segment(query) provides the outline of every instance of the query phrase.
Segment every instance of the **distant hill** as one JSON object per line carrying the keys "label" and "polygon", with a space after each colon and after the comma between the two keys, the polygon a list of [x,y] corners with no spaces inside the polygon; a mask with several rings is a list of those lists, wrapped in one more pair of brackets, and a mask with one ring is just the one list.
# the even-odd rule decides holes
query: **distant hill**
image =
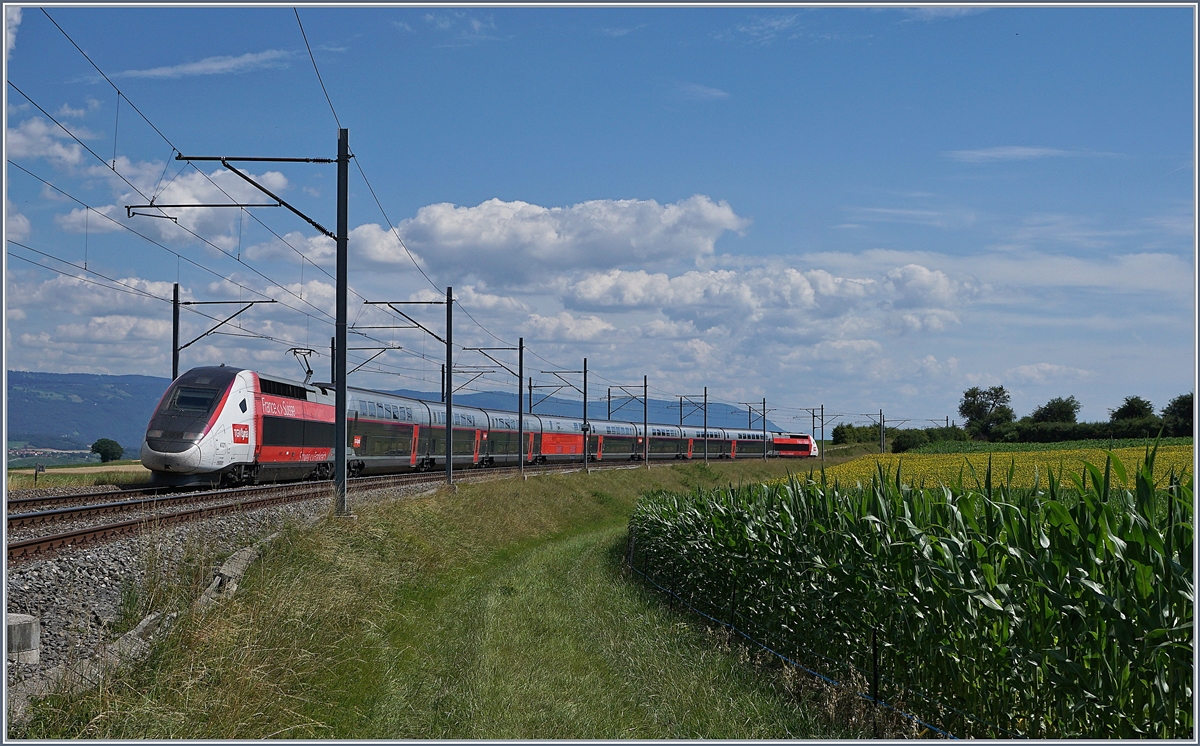
{"label": "distant hill", "polygon": [[25,442],[34,447],[65,448],[87,448],[99,438],[109,438],[126,447],[128,455],[139,450],[151,413],[171,381],[165,378],[135,375],[121,376],[8,371],[7,412],[8,442]]}
{"label": "distant hill", "polygon": [[[8,371],[7,411],[9,443],[23,443],[35,447],[63,449],[87,448],[99,438],[111,438],[127,448],[127,457],[136,457],[152,412],[170,382],[168,378],[135,375],[121,376]],[[456,394],[455,402],[463,406],[517,410],[516,392],[482,392]],[[556,398],[542,399],[535,393],[535,413],[577,417],[581,416],[582,402]],[[709,425],[716,427],[746,427],[746,412],[727,405],[709,404]],[[679,419],[678,402],[651,399],[649,410],[650,422],[677,423]],[[613,419],[639,422],[643,419],[640,402],[630,402],[613,414]],[[398,389],[390,393],[433,402],[440,402],[440,393]],[[608,406],[605,401],[589,404],[589,418],[606,419]],[[686,416],[688,424],[700,425],[702,416],[697,412]],[[768,420],[768,429],[779,428]]]}

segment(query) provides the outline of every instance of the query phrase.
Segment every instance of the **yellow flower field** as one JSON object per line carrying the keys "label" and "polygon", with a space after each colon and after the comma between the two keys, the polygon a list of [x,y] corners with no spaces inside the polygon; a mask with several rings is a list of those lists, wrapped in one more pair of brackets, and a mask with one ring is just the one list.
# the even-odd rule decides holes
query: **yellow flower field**
{"label": "yellow flower field", "polygon": [[[842,485],[851,485],[857,482],[868,484],[876,473],[877,464],[882,464],[886,473],[894,477],[897,465],[901,468],[901,480],[907,484],[930,487],[940,484],[956,485],[961,469],[964,487],[974,487],[975,481],[970,472],[973,466],[981,484],[988,465],[989,453],[976,454],[907,454],[869,455],[826,469],[827,478],[831,483],[836,478]],[[1048,469],[1053,471],[1064,487],[1071,484],[1068,474],[1080,475],[1084,460],[1103,470],[1107,453],[1102,449],[1082,449],[991,454],[994,485],[1005,484],[1010,463],[1015,464],[1013,486],[1032,487],[1036,469],[1040,486],[1046,486]],[[1193,446],[1164,446],[1159,449],[1154,468],[1156,484],[1163,484],[1172,470],[1177,474],[1193,472]],[[1128,478],[1125,486],[1132,488],[1135,471],[1144,458],[1145,448],[1122,448],[1112,451],[1126,468]],[[1120,483],[1114,471],[1112,479],[1114,485]]]}

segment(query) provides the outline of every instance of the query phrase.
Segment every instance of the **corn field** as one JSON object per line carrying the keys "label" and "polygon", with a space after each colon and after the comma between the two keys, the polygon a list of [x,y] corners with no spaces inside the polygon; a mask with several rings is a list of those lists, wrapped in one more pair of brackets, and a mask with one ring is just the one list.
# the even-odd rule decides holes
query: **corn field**
{"label": "corn field", "polygon": [[[996,480],[988,463],[977,484],[916,488],[879,466],[869,484],[846,487],[820,477],[683,494],[658,493],[641,499],[630,520],[630,562],[681,600],[799,662],[838,678],[869,682],[878,672],[878,698],[958,736],[1004,738],[1193,737],[1193,479],[1171,470],[1155,488],[1155,451],[1148,448],[1136,470],[1128,474],[1121,459],[1110,454],[1100,467],[1088,462],[1061,487],[1057,474],[1026,488],[1014,485],[1011,471]],[[873,667],[872,631],[878,638],[878,668]]]}

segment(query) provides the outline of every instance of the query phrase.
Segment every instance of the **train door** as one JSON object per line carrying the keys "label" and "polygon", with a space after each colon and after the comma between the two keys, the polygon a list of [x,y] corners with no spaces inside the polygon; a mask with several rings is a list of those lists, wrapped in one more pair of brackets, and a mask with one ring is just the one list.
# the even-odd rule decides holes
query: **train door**
{"label": "train door", "polygon": [[413,425],[412,434],[410,460],[410,466],[415,466],[417,462],[418,444],[419,432],[420,428],[419,425]]}
{"label": "train door", "polygon": [[603,459],[603,452],[604,436],[600,435],[602,436],[597,436],[596,460],[599,461]]}
{"label": "train door", "polygon": [[694,438],[687,438],[687,458],[689,459],[693,458],[694,446]]}
{"label": "train door", "polygon": [[527,461],[532,461],[536,459],[537,453],[535,449],[535,433],[529,432],[527,434],[528,440],[527,447],[525,450],[525,454]]}
{"label": "train door", "polygon": [[481,429],[476,429],[474,435],[473,459],[473,463],[477,465],[479,462],[480,455],[481,433]]}
{"label": "train door", "polygon": [[733,439],[730,444],[730,458],[736,458],[736,453],[737,441]]}

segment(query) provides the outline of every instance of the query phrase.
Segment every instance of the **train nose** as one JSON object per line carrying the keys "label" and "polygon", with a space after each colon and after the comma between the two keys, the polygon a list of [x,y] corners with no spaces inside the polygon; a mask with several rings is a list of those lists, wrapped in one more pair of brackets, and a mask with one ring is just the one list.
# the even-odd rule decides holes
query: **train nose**
{"label": "train nose", "polygon": [[169,472],[183,474],[191,473],[197,470],[201,462],[201,449],[198,445],[193,444],[178,452],[162,452],[151,448],[148,442],[143,442],[140,455],[143,466],[152,471]]}

